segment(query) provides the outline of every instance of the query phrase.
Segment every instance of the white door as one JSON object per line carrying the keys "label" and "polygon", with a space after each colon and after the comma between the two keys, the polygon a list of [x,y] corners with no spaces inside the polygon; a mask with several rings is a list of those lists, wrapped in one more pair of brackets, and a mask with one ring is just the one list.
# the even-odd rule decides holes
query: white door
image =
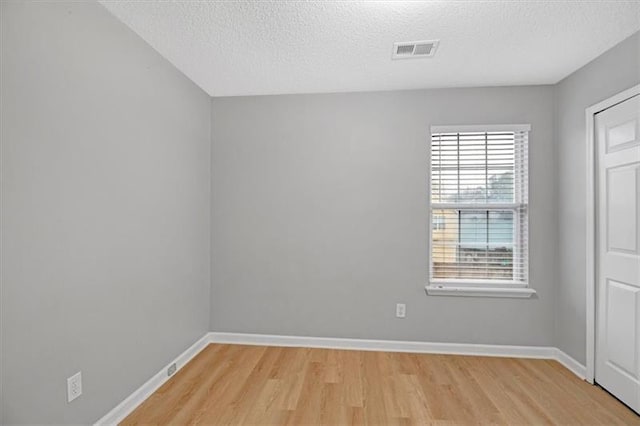
{"label": "white door", "polygon": [[597,281],[596,382],[640,414],[640,96],[636,96],[595,115],[595,132],[597,151],[598,194],[597,221]]}

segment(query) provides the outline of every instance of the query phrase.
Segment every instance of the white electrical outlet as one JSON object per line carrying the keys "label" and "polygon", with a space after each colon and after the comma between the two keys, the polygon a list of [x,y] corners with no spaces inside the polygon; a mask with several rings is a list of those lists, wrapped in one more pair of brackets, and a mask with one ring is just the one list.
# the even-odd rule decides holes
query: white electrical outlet
{"label": "white electrical outlet", "polygon": [[81,371],[72,376],[67,379],[67,390],[68,402],[72,401],[79,397],[82,393],[82,380]]}
{"label": "white electrical outlet", "polygon": [[396,306],[396,317],[399,318],[405,318],[406,316],[406,305],[402,303],[398,303]]}

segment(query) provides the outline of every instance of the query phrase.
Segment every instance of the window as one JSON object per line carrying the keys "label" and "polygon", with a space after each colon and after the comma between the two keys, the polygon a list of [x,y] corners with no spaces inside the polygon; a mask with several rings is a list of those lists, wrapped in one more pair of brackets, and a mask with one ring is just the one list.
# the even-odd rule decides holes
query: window
{"label": "window", "polygon": [[450,294],[454,291],[463,295],[487,295],[501,295],[499,290],[513,297],[529,297],[533,292],[528,287],[528,140],[529,126],[519,126],[433,127],[431,142],[431,260],[429,294]]}

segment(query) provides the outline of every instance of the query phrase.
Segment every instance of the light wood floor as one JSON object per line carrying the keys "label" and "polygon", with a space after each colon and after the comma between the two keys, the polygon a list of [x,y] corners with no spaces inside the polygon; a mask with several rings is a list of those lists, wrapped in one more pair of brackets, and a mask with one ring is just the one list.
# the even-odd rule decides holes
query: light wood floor
{"label": "light wood floor", "polygon": [[580,380],[554,360],[541,360],[417,354],[211,344],[123,421],[123,425],[144,424],[214,424],[218,425],[254,424],[311,425],[368,424],[373,425],[424,424],[607,424],[640,425],[640,418],[603,390]]}

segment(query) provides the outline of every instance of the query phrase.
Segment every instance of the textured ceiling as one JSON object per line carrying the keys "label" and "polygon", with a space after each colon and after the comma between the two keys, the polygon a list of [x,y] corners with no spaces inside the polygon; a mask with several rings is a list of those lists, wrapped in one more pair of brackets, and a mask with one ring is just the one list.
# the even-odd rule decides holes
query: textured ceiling
{"label": "textured ceiling", "polygon": [[[339,1],[103,1],[103,5],[212,96],[332,92],[448,87],[540,84],[555,83],[640,28],[640,1],[426,1],[422,2],[382,1],[357,2]],[[390,60],[393,42],[440,38],[441,42],[435,57],[430,59]]]}

